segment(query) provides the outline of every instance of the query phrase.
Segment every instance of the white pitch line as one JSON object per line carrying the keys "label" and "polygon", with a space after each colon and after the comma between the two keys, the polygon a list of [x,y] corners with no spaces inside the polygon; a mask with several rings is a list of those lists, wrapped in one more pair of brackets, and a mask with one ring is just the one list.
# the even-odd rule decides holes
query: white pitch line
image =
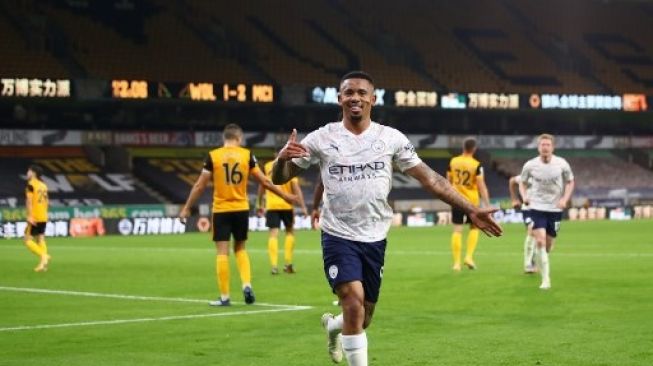
{"label": "white pitch line", "polygon": [[33,325],[31,326],[21,326],[0,328],[0,332],[11,332],[29,330],[60,328],[105,325],[111,325],[133,323],[190,319],[216,317],[220,317],[242,315],[250,315],[255,314],[305,310],[311,308],[307,306],[294,306],[281,309],[269,309],[263,310],[241,311],[218,313],[204,314],[188,315],[170,316],[154,318],[123,319],[100,321],[95,321],[72,323]]}
{"label": "white pitch line", "polygon": [[[201,303],[208,304],[209,300],[171,297],[140,296],[134,295],[115,294],[105,293],[87,292],[63,290],[57,290],[33,288],[12,287],[0,286],[0,291],[36,293],[52,294],[73,296],[110,298],[131,300],[148,301],[177,302]],[[298,310],[302,310],[312,308],[309,306],[304,306],[280,304],[260,303],[258,302],[252,305],[260,306],[284,308],[298,308]],[[238,302],[232,302],[232,304],[243,304]]]}

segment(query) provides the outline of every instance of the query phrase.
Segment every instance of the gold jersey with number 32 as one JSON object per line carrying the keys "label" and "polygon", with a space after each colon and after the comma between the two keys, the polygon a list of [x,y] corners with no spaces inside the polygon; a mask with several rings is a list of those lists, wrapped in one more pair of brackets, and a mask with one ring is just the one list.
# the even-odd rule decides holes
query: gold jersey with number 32
{"label": "gold jersey with number 32", "polygon": [[460,155],[451,159],[447,174],[449,180],[457,191],[469,200],[473,204],[478,206],[480,202],[480,198],[477,182],[477,177],[483,177],[483,169],[479,161],[470,156]]}

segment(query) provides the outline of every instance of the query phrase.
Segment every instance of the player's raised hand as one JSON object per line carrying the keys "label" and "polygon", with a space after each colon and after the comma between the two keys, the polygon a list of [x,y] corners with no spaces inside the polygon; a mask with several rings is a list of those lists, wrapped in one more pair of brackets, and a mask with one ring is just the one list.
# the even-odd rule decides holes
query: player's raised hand
{"label": "player's raised hand", "polygon": [[499,209],[495,207],[486,207],[484,208],[479,208],[468,214],[474,225],[477,227],[487,235],[490,236],[502,236],[503,231],[500,225],[494,220],[493,215]]}
{"label": "player's raised hand", "polygon": [[305,157],[309,156],[308,149],[304,146],[297,142],[297,130],[293,128],[293,130],[289,137],[288,141],[284,147],[279,151],[277,158],[281,161],[285,161],[294,158],[298,158]]}

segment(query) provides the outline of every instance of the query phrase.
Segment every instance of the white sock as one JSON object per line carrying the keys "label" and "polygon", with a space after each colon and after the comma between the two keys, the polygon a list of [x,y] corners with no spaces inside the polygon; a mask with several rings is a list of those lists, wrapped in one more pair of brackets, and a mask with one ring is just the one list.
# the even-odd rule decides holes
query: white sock
{"label": "white sock", "polygon": [[342,344],[345,356],[347,360],[349,366],[368,366],[367,347],[367,341],[366,332],[361,333],[356,335],[342,335]]}
{"label": "white sock", "polygon": [[538,245],[537,252],[538,266],[541,274],[542,282],[550,282],[549,257],[545,247],[539,247]]}
{"label": "white sock", "polygon": [[341,332],[342,331],[343,323],[343,316],[344,315],[340,314],[333,318],[328,320],[327,328],[330,334],[336,334]]}
{"label": "white sock", "polygon": [[524,242],[524,266],[525,268],[531,266],[532,264],[533,257],[535,253],[535,240],[531,235],[527,235]]}

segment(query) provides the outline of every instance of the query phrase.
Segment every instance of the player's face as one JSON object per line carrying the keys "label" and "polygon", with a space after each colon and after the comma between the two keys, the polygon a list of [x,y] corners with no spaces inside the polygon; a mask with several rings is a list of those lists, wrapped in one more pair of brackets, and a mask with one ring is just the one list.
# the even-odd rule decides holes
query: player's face
{"label": "player's face", "polygon": [[32,179],[34,176],[34,175],[31,169],[28,169],[26,175],[28,180]]}
{"label": "player's face", "polygon": [[538,144],[538,151],[541,157],[549,157],[553,154],[554,148],[553,143],[551,140],[547,139],[541,139]]}
{"label": "player's face", "polygon": [[342,82],[338,99],[343,111],[343,116],[353,122],[358,122],[364,120],[369,119],[371,115],[371,109],[376,100],[376,96],[374,94],[374,89],[371,83],[367,80],[354,78],[355,79],[347,79]]}

